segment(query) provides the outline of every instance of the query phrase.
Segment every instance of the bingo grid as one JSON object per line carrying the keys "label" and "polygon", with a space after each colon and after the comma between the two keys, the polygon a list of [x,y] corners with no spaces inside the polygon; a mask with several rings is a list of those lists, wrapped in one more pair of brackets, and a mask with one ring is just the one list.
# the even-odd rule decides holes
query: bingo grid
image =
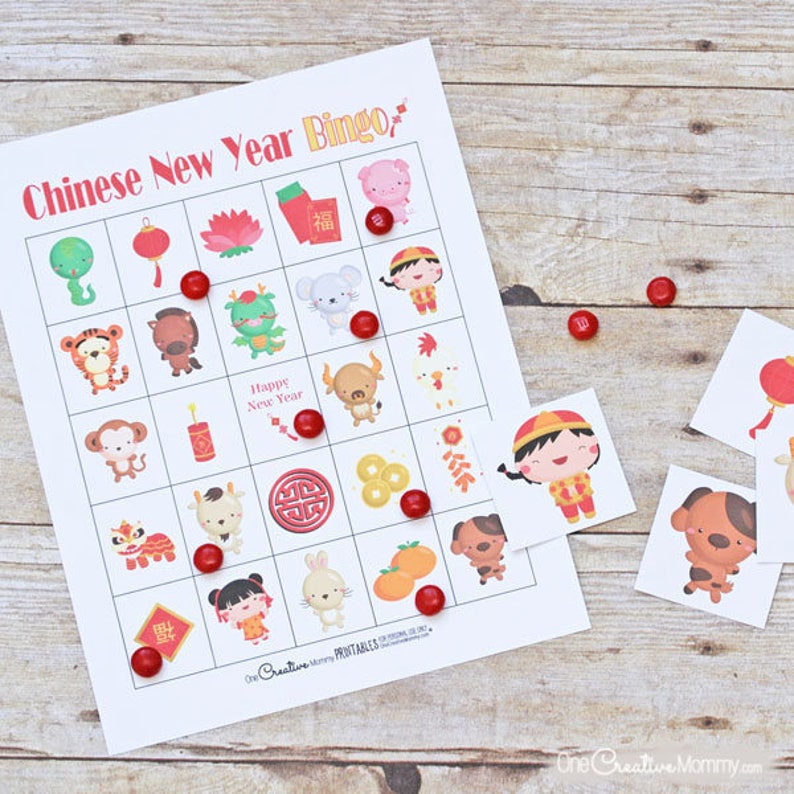
{"label": "bingo grid", "polygon": [[[481,475],[465,494],[451,484],[444,451],[473,453],[473,447],[444,448],[443,429],[457,426],[466,440],[466,422],[490,416],[472,339],[487,331],[471,327],[461,307],[455,279],[464,265],[449,260],[418,145],[409,144],[192,197],[25,240],[59,379],[59,390],[70,420],[97,539],[122,636],[129,654],[145,617],[160,603],[193,624],[184,646],[156,682],[132,679],[138,688],[240,662],[415,617],[413,597],[386,604],[373,595],[372,584],[401,542],[418,540],[434,549],[438,562],[433,573],[417,584],[436,583],[446,592],[448,609],[535,585],[529,553],[512,555],[504,583],[481,586],[465,557],[454,557],[448,548],[454,523],[495,511]],[[192,566],[192,551],[208,539],[188,507],[194,492],[231,483],[245,497],[241,553],[227,553],[221,571],[203,575]],[[344,329],[335,331],[295,293],[295,283],[307,275],[337,271],[353,265],[362,276],[353,310],[370,309],[382,320],[377,337],[361,342]],[[362,222],[369,206],[356,176],[360,166],[378,159],[399,157],[410,163],[413,182],[408,222],[383,239],[372,236]],[[275,603],[267,621],[271,639],[257,647],[243,642],[240,632],[218,622],[207,593],[251,572],[259,573]],[[116,378],[123,363],[129,367],[129,381],[95,396],[59,344],[61,337],[113,324],[123,327]],[[363,503],[355,462],[372,452],[409,468],[413,486],[430,492],[434,512],[411,522],[398,511],[399,494],[381,509]],[[283,349],[253,358],[248,348],[233,345],[227,303],[231,294],[261,287],[273,294],[286,341]],[[313,195],[336,198],[342,234],[338,242],[306,246],[295,240],[277,207],[276,191],[297,180]],[[410,245],[428,246],[438,253],[445,272],[438,284],[438,313],[421,316],[406,295],[378,282],[394,253]],[[292,472],[319,472],[330,488],[320,509],[332,515],[317,530],[287,532],[275,522],[271,503],[274,483]],[[356,427],[334,394],[327,395],[322,375],[326,362],[333,371],[348,361],[368,362],[371,351],[384,366],[377,396],[383,405],[375,421]],[[113,418],[144,422],[149,432],[138,451],[147,453],[147,470],[116,483],[101,457],[85,449],[85,434]],[[455,404],[437,410],[416,385],[411,368],[419,336],[427,332],[455,348],[463,378]],[[345,602],[345,626],[327,631],[302,603],[301,584],[307,572],[304,556],[326,550],[330,568],[342,574],[352,594]],[[174,306],[191,311],[201,335],[195,351],[202,368],[174,377],[153,343],[148,323],[159,309]],[[95,247],[95,264],[81,282],[95,286],[97,299],[86,306],[71,306],[65,286],[50,270],[47,251],[62,236],[82,236]],[[253,251],[225,260],[203,249],[200,234],[214,212],[246,208],[265,230]],[[110,529],[123,521],[141,521],[150,533],[163,532],[174,544],[176,558],[129,571],[110,546]],[[155,290],[148,267],[129,245],[144,217],[168,230],[172,246],[162,258],[164,284]],[[296,411],[310,406],[323,412],[327,432],[314,441],[297,440],[287,430]],[[213,287],[208,297],[195,303],[184,298],[178,290],[178,277],[195,268],[207,271]],[[216,456],[204,462],[193,457],[188,428],[201,422],[211,429]]]}

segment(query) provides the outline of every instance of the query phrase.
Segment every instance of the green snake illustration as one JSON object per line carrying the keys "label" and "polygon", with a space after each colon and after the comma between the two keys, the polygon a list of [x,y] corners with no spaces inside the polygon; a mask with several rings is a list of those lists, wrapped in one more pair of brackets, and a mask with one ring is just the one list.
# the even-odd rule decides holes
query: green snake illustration
{"label": "green snake illustration", "polygon": [[80,306],[89,304],[94,301],[96,296],[93,288],[90,284],[86,286],[87,296],[78,280],[89,271],[94,261],[94,253],[88,242],[78,237],[66,237],[55,243],[50,252],[50,264],[52,269],[58,276],[67,279],[67,287],[70,293],[72,304]]}

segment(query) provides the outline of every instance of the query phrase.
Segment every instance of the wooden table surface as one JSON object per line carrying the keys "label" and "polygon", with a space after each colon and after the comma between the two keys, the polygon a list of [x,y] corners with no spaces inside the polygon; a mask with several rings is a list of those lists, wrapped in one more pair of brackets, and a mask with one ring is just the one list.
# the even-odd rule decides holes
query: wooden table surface
{"label": "wooden table surface", "polygon": [[[758,630],[636,593],[633,584],[668,464],[675,463],[752,487],[753,460],[688,428],[689,419],[745,305],[794,327],[794,190],[794,6],[791,2],[639,0],[425,0],[421,2],[218,2],[0,1],[0,141],[8,141],[426,36],[431,37],[531,400],[537,403],[594,385],[600,397],[638,507],[636,514],[570,537],[593,626],[591,631],[108,759],[6,340],[0,335],[0,481],[3,487],[0,541],[0,787],[4,791],[244,791],[395,792],[557,790],[567,787],[668,791],[682,778],[669,772],[574,776],[569,759],[591,760],[598,748],[612,748],[619,764],[668,752],[762,764],[731,780],[723,771],[690,780],[692,790],[794,789],[792,665],[794,578],[785,568],[766,630]],[[575,305],[593,309],[602,321],[597,339],[584,345],[568,338],[565,319]],[[659,311],[645,302],[645,284],[656,275],[672,276],[680,290],[674,307]]]}

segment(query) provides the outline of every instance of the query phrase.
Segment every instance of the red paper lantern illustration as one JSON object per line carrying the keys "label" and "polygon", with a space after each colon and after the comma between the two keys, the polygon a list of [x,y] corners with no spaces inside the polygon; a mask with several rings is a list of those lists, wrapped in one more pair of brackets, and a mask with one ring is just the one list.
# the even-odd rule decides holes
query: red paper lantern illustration
{"label": "red paper lantern illustration", "polygon": [[160,260],[170,246],[170,238],[167,231],[150,224],[149,218],[144,217],[142,229],[135,236],[132,243],[134,251],[140,256],[154,263],[155,269],[154,287],[159,288],[162,283],[162,276],[160,266]]}
{"label": "red paper lantern illustration", "polygon": [[767,400],[772,406],[759,424],[749,430],[749,436],[755,440],[757,431],[767,428],[771,422],[773,414],[776,408],[794,404],[794,356],[788,356],[784,358],[774,359],[766,363],[762,368],[759,375],[760,384],[767,396]]}

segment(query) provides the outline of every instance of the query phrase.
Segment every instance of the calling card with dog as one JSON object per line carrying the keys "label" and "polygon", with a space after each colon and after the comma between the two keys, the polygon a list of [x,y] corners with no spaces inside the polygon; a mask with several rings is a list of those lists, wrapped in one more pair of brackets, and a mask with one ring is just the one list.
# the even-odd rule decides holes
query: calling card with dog
{"label": "calling card with dog", "polygon": [[755,494],[752,490],[672,464],[669,469],[635,585],[637,590],[704,611],[761,628],[765,625],[782,567],[780,564],[760,562],[757,555],[756,510]]}
{"label": "calling card with dog", "polygon": [[107,742],[114,754],[588,628],[587,614],[565,536],[525,551],[511,541],[514,531],[495,506],[471,437],[474,425],[520,408],[525,419],[531,412],[429,42],[422,41],[6,145],[0,150],[1,192],[13,278],[2,292],[3,315]]}

